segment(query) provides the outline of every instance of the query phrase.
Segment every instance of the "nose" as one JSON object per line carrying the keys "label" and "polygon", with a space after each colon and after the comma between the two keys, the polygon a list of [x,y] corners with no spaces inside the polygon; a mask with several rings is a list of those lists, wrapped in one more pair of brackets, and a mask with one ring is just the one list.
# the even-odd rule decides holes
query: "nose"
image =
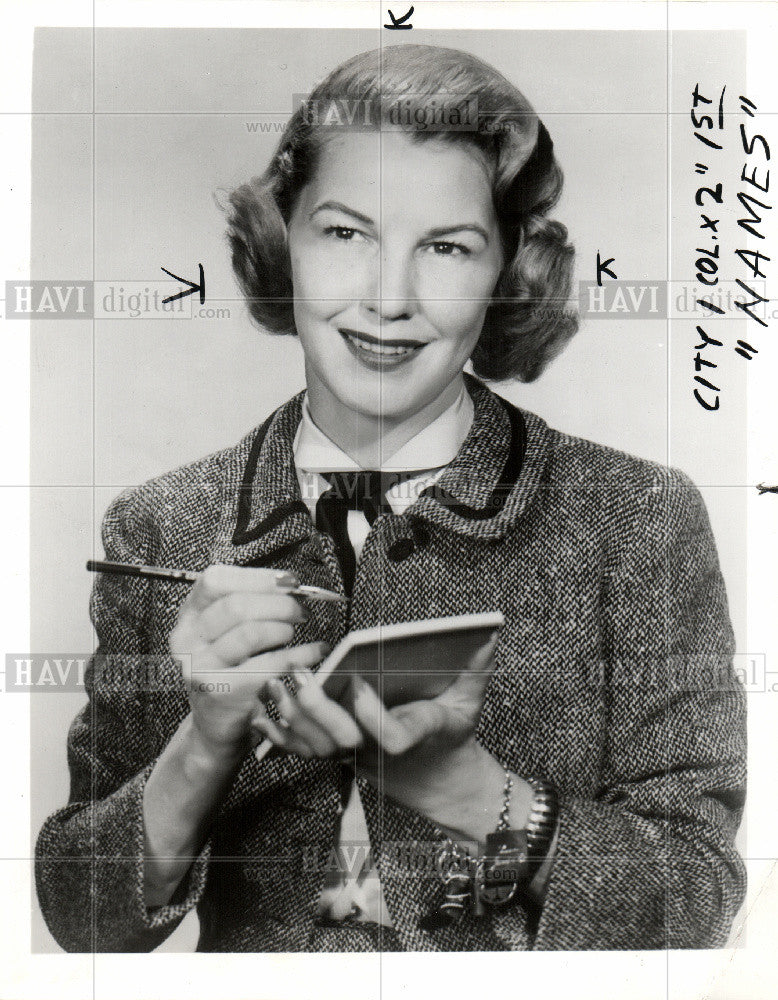
{"label": "nose", "polygon": [[412,264],[403,253],[383,252],[378,272],[373,277],[372,294],[363,300],[364,307],[373,318],[383,322],[409,319],[415,311],[416,305]]}

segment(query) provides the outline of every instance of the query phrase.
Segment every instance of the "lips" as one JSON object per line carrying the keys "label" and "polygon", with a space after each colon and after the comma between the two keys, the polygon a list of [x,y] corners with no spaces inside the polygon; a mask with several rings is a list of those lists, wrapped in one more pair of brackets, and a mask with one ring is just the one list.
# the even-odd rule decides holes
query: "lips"
{"label": "lips", "polygon": [[406,339],[380,339],[366,333],[346,328],[339,328],[339,332],[351,351],[361,361],[372,367],[376,366],[381,367],[395,366],[415,356],[426,344],[422,342]]}

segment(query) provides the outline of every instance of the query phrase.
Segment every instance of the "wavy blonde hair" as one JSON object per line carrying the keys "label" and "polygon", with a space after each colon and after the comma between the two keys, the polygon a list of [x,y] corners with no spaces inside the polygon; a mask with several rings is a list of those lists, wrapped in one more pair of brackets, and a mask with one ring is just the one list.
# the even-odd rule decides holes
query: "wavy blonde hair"
{"label": "wavy blonde hair", "polygon": [[[564,225],[547,217],[562,191],[563,174],[554,156],[552,139],[525,97],[499,72],[471,54],[449,48],[410,44],[387,47],[359,54],[334,69],[291,116],[266,172],[234,190],[229,196],[228,231],[233,267],[253,319],[261,327],[273,333],[295,334],[292,281],[286,229],[298,194],[312,177],[323,142],[333,134],[333,125],[317,112],[324,107],[359,107],[358,128],[386,128],[391,108],[402,102],[403,120],[390,126],[408,131],[414,141],[444,140],[478,149],[489,165],[494,205],[500,229],[505,262],[486,314],[483,329],[471,358],[475,373],[484,379],[534,381],[579,328],[576,314],[568,307],[574,254]],[[478,117],[470,130],[419,127],[432,106],[447,122],[475,107]]]}

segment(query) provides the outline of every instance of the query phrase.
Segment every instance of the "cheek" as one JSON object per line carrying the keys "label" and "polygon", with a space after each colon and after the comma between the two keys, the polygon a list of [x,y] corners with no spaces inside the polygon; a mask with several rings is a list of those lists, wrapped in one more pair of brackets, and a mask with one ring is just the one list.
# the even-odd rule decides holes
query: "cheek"
{"label": "cheek", "polygon": [[296,298],[306,298],[312,300],[306,307],[311,312],[326,314],[336,312],[337,300],[351,300],[362,296],[365,277],[363,264],[354,253],[346,259],[319,244],[311,243],[290,248],[293,290]]}
{"label": "cheek", "polygon": [[[296,300],[301,299],[305,300],[315,298],[317,289],[320,283],[321,273],[309,248],[304,247],[290,246],[290,255],[293,289]],[[308,308],[312,303],[306,303],[304,307]]]}
{"label": "cheek", "polygon": [[464,299],[464,293],[460,291],[450,298],[437,298],[431,297],[424,302],[424,312],[428,320],[435,328],[441,337],[449,344],[451,351],[464,352],[465,356],[469,356],[481,332],[489,300],[484,296]]}
{"label": "cheek", "polygon": [[490,260],[461,267],[448,264],[428,267],[422,272],[420,292],[425,315],[445,339],[462,348],[468,357],[480,334],[499,273],[499,262]]}

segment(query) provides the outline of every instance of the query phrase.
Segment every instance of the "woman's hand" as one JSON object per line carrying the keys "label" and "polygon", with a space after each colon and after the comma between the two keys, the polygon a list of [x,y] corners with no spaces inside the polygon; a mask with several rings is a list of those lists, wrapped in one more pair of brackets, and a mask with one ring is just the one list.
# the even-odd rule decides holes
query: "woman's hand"
{"label": "woman's hand", "polygon": [[377,750],[385,757],[402,758],[405,767],[413,760],[429,768],[456,751],[472,737],[475,731],[494,664],[493,655],[497,640],[496,632],[473,656],[450,686],[437,697],[401,704],[389,710],[384,706],[374,689],[361,678],[356,679],[354,698],[354,715],[373,741],[361,758],[362,769],[368,768],[371,748],[377,763]]}
{"label": "woman's hand", "polygon": [[313,674],[303,668],[293,671],[299,692],[293,697],[280,681],[272,680],[267,691],[276,702],[283,724],[279,725],[265,717],[257,718],[253,724],[279,748],[306,757],[347,755],[355,770],[394,799],[443,822],[457,811],[455,804],[474,785],[483,786],[486,766],[499,787],[503,779],[502,769],[473,739],[493,665],[496,634],[475,654],[452,685],[436,698],[413,702],[387,709],[371,686],[356,678],[351,703],[352,715],[325,695]]}
{"label": "woman's hand", "polygon": [[226,756],[244,753],[258,738],[251,719],[265,716],[260,698],[267,697],[267,685],[270,680],[298,668],[308,668],[319,662],[330,651],[326,643],[312,643],[284,648],[293,638],[295,624],[307,619],[307,612],[294,597],[283,592],[297,583],[289,575],[266,569],[216,565],[208,568],[198,577],[169,637],[171,654],[182,659],[182,669],[189,691],[193,733],[209,755]]}

